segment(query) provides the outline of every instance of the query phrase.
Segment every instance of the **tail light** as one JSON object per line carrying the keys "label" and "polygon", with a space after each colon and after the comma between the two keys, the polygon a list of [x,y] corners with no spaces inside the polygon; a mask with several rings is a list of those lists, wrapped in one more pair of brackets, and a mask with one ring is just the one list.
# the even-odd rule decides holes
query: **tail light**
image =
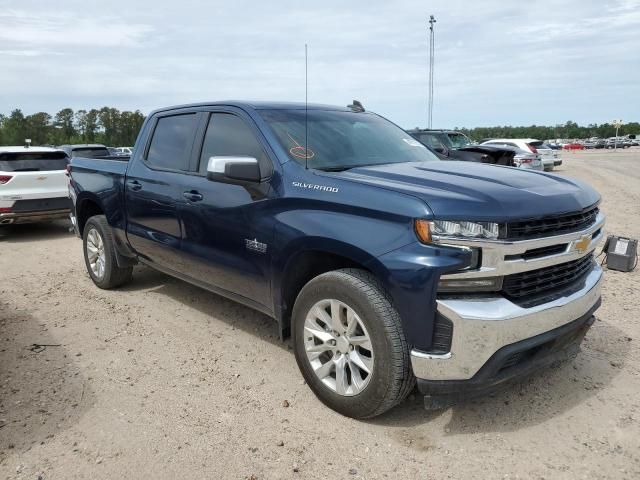
{"label": "tail light", "polygon": [[11,213],[12,210],[11,207],[0,207],[0,213]]}
{"label": "tail light", "polygon": [[4,175],[0,175],[0,184],[5,184],[9,182],[13,177],[12,176]]}
{"label": "tail light", "polygon": [[532,145],[531,144],[527,144],[528,147],[532,153],[537,154],[538,152],[536,148]]}
{"label": "tail light", "polygon": [[72,167],[70,163],[69,162],[66,166],[66,176],[70,176],[72,169]]}
{"label": "tail light", "polygon": [[521,163],[526,163],[524,164],[532,163],[533,161],[533,159],[531,158],[522,158],[521,161]]}

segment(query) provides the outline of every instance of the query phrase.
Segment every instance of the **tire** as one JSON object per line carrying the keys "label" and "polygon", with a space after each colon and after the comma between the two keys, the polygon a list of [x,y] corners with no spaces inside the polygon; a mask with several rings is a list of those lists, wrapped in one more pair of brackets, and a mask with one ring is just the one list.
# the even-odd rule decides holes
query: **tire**
{"label": "tire", "polygon": [[[341,269],[320,275],[309,282],[303,287],[295,302],[292,315],[292,330],[296,360],[304,378],[315,395],[328,407],[348,417],[363,419],[378,416],[403,401],[416,384],[410,365],[409,349],[406,342],[399,314],[392,304],[390,297],[375,278],[368,272],[357,269]],[[345,318],[346,329],[342,336],[315,329],[325,320],[330,321],[335,305],[342,305],[338,310],[340,319]],[[337,345],[325,350],[318,359],[310,359],[308,349],[325,349],[328,344]],[[338,382],[338,365],[343,357],[347,367],[343,367],[345,382]],[[351,319],[357,324],[356,331],[349,332],[349,307],[352,311]],[[337,338],[338,343],[330,339],[325,342],[315,335]],[[360,366],[364,361],[370,369],[369,375]],[[329,316],[316,315],[316,307]],[[371,346],[370,357],[367,357],[367,345]],[[365,343],[358,343],[367,337],[371,340]],[[333,372],[327,376],[326,365]],[[360,390],[358,384],[365,385]]]}
{"label": "tire", "polygon": [[[90,218],[86,223],[83,232],[83,249],[86,268],[94,284],[100,288],[105,289],[109,289],[117,287],[131,280],[133,267],[119,267],[116,259],[115,244],[111,228],[108,224],[105,215],[98,215]],[[102,253],[98,262],[95,256],[96,250]],[[101,263],[101,269],[97,264]]]}

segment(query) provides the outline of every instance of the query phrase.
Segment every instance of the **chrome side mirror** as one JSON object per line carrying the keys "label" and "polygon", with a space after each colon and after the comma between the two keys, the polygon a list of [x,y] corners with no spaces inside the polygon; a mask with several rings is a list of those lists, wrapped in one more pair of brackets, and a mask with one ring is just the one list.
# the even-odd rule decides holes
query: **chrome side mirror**
{"label": "chrome side mirror", "polygon": [[244,182],[256,183],[260,182],[261,178],[259,163],[257,159],[252,157],[230,156],[213,156],[209,158],[207,168],[207,178],[210,180],[231,183],[246,183]]}

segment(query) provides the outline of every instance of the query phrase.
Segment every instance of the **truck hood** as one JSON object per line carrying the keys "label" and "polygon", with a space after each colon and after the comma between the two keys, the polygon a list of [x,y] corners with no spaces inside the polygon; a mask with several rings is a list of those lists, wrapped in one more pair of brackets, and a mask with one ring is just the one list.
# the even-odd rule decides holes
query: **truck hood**
{"label": "truck hood", "polygon": [[389,164],[385,165],[355,168],[347,171],[329,174],[342,179],[371,185],[411,195],[423,199],[436,218],[461,219],[499,222],[540,217],[578,211],[596,204],[600,199],[599,194],[590,186],[580,181],[547,173],[477,163],[450,161],[431,161],[429,162]]}

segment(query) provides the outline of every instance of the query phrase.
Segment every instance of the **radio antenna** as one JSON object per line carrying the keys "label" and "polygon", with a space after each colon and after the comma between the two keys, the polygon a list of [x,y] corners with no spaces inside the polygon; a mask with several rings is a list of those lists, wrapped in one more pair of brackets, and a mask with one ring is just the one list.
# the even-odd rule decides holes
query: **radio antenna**
{"label": "radio antenna", "polygon": [[308,52],[308,47],[305,42],[305,144],[304,148],[305,162],[305,168],[308,169],[308,157],[309,159],[308,150]]}

